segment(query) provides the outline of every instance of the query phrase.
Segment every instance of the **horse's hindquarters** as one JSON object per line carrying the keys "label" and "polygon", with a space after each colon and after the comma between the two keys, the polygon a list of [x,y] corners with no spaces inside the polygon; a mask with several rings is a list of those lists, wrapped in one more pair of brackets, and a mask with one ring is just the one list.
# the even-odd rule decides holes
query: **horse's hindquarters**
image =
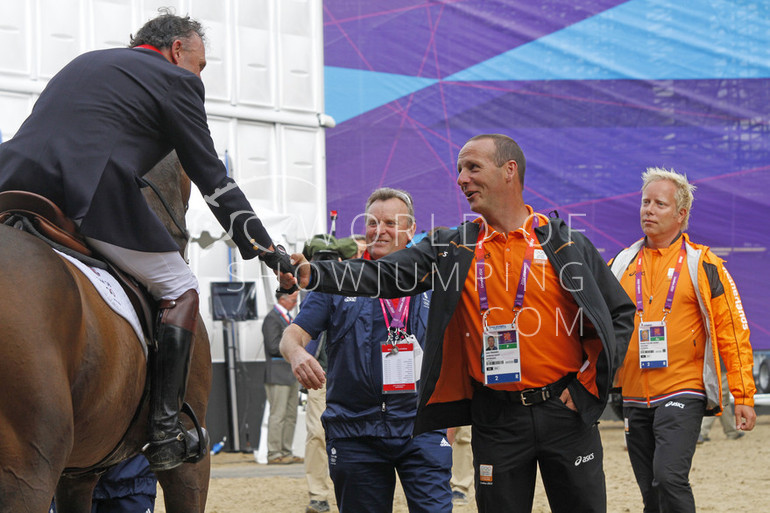
{"label": "horse's hindquarters", "polygon": [[41,509],[31,505],[49,503],[60,474],[65,467],[94,464],[112,450],[122,436],[136,409],[144,384],[143,354],[135,335],[126,322],[114,316],[101,300],[95,301],[88,291],[90,284],[79,283],[64,263],[48,246],[31,236],[5,226],[0,226],[0,289],[0,372],[0,511],[47,511],[46,504]]}
{"label": "horse's hindquarters", "polygon": [[70,354],[77,349],[81,310],[74,283],[59,260],[47,246],[28,235],[4,226],[0,227],[0,290],[4,291],[0,299],[0,380],[2,387],[0,398],[0,501],[1,511],[27,511],[27,504],[38,504],[42,490],[53,489],[73,445],[72,403],[69,391],[71,380]]}

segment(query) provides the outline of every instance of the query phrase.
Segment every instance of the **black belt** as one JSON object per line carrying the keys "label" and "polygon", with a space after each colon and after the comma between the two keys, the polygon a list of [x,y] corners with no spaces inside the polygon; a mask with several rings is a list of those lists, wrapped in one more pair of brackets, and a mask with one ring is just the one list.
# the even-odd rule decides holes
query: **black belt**
{"label": "black belt", "polygon": [[474,380],[473,385],[476,391],[495,398],[501,401],[528,406],[544,403],[552,397],[558,397],[572,380],[576,377],[576,373],[570,373],[553,383],[540,388],[531,388],[519,391],[507,391],[492,389]]}

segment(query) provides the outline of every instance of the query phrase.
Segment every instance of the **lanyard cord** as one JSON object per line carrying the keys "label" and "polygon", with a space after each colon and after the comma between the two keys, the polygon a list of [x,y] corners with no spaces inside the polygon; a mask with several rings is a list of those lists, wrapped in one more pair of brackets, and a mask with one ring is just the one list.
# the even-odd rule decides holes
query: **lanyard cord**
{"label": "lanyard cord", "polygon": [[[534,230],[539,224],[539,219],[537,215],[533,213],[532,228],[532,233],[527,233],[527,246],[522,264],[513,310],[517,316],[523,304],[523,301],[526,290],[526,285],[534,254],[534,248],[536,241],[534,234]],[[480,310],[483,316],[489,309],[489,305],[485,279],[485,263],[483,245],[484,234],[486,230],[486,225],[482,222],[480,229],[475,251],[476,261],[476,280],[479,296]]]}
{"label": "lanyard cord", "polygon": [[[387,329],[390,331],[391,327],[395,329],[404,329],[408,318],[408,309],[411,297],[405,297],[398,300],[397,306],[394,306],[390,300],[379,299],[382,309],[384,318]],[[391,321],[389,321],[389,314],[390,314]]]}
{"label": "lanyard cord", "polygon": [[[677,285],[683,263],[686,257],[686,245],[684,235],[682,235],[682,243],[675,267],[670,283],[663,311],[664,312],[663,321],[671,310],[675,290]],[[635,278],[635,294],[637,311],[642,322],[643,318],[644,309],[642,291],[642,268],[644,244],[639,252],[637,259]],[[650,301],[653,299],[651,294]]]}

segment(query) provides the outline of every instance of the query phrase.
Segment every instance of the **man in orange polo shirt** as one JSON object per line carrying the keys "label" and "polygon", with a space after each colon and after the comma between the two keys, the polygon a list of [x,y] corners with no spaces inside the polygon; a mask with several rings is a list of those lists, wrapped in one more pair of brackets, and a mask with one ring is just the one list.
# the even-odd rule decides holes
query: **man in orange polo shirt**
{"label": "man in orange polo shirt", "polygon": [[622,389],[628,452],[647,512],[696,512],[689,480],[689,472],[704,413],[712,415],[722,412],[719,357],[725,362],[730,390],[735,398],[735,421],[737,430],[752,430],[755,424],[753,366],[748,324],[736,286],[721,260],[705,246],[693,243],[686,234],[695,186],[688,183],[686,176],[659,168],[650,168],[644,173],[640,214],[644,237],[612,260],[611,268],[625,290],[636,303],[635,331],[617,380]]}
{"label": "man in orange polo shirt", "polygon": [[[590,241],[558,218],[550,219],[534,212],[522,199],[526,158],[517,143],[505,135],[487,134],[471,138],[459,152],[457,181],[472,209],[482,216],[455,229],[438,229],[415,245],[377,260],[300,265],[300,285],[309,289],[393,298],[433,288],[415,432],[471,424],[478,512],[531,512],[538,464],[553,513],[600,512],[607,511],[601,442],[596,423],[606,404],[615,370],[622,362],[633,325],[633,306]],[[324,376],[317,368],[295,368],[295,376],[308,388],[322,386]],[[483,350],[490,335],[498,341],[497,350]],[[302,263],[301,255],[292,255],[293,260]]]}

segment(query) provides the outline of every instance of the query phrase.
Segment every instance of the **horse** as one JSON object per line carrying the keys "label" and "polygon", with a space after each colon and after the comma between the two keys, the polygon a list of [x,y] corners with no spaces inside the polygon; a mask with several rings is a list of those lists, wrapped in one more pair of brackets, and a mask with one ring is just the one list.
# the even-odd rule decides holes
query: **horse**
{"label": "horse", "polygon": [[[7,225],[0,228],[0,376],[0,512],[45,513],[54,495],[58,513],[90,513],[92,493],[106,457],[113,464],[139,453],[146,440],[149,407],[144,397],[147,371],[146,353],[129,323],[109,308],[89,281],[69,262],[57,255],[44,241]],[[173,215],[161,207],[156,211],[178,242],[187,242],[184,214],[191,184],[173,152],[146,176],[159,187],[143,190],[150,205],[159,203],[158,195],[164,197]],[[202,461],[157,473],[168,513],[204,512],[211,468],[208,450]],[[205,417],[212,376],[210,346],[205,327],[199,315],[185,400],[202,421]]]}

